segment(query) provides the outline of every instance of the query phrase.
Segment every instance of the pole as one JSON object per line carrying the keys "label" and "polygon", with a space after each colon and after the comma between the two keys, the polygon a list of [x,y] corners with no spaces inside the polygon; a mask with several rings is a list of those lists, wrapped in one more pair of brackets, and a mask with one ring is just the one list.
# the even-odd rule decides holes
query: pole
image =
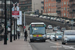
{"label": "pole", "polygon": [[10,20],[11,18],[10,23],[11,23],[10,30],[10,42],[12,42],[12,12],[11,1],[13,0],[10,0]]}
{"label": "pole", "polygon": [[7,45],[7,13],[6,4],[6,0],[5,1],[5,28],[4,39],[4,45]]}
{"label": "pole", "polygon": [[16,40],[17,38],[17,18],[16,20]]}
{"label": "pole", "polygon": [[15,39],[15,17],[14,19],[14,41]]}
{"label": "pole", "polygon": [[[25,11],[24,13],[24,27],[25,25]],[[25,33],[25,28],[24,31]]]}

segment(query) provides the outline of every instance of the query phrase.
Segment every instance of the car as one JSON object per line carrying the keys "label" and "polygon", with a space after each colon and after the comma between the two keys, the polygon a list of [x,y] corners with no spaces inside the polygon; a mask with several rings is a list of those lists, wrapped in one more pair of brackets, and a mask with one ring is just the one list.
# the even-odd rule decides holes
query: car
{"label": "car", "polygon": [[55,41],[60,40],[62,40],[63,32],[61,32],[57,31],[56,33],[55,31]]}
{"label": "car", "polygon": [[43,19],[46,19],[46,16],[43,16]]}
{"label": "car", "polygon": [[63,27],[62,26],[61,30],[63,33],[65,29],[66,31],[66,29],[67,28]]}
{"label": "car", "polygon": [[61,29],[61,27],[59,26],[55,26],[59,29]]}
{"label": "car", "polygon": [[58,17],[56,20],[56,21],[60,22],[61,21]]}
{"label": "car", "polygon": [[71,43],[75,43],[75,30],[65,30],[63,36],[62,40],[62,44]]}
{"label": "car", "polygon": [[44,16],[40,15],[39,18],[42,18]]}
{"label": "car", "polygon": [[47,33],[46,35],[47,37],[45,38],[50,39],[50,33]]}
{"label": "car", "polygon": [[55,27],[54,26],[53,31],[57,31],[58,29],[59,28]]}
{"label": "car", "polygon": [[50,20],[53,20],[55,18],[51,17]]}
{"label": "car", "polygon": [[55,39],[55,32],[51,32],[53,33],[50,33],[50,41]]}
{"label": "car", "polygon": [[46,28],[51,29],[53,28],[52,25],[47,25],[49,26]]}

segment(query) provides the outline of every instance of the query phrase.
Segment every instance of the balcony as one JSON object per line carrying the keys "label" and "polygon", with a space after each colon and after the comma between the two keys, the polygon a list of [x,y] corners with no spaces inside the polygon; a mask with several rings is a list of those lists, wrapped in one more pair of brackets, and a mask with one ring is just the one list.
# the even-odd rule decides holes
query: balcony
{"label": "balcony", "polygon": [[42,4],[44,4],[44,1],[41,1]]}
{"label": "balcony", "polygon": [[61,2],[61,0],[56,0],[56,2]]}
{"label": "balcony", "polygon": [[61,13],[61,10],[59,10],[55,11],[59,14]]}

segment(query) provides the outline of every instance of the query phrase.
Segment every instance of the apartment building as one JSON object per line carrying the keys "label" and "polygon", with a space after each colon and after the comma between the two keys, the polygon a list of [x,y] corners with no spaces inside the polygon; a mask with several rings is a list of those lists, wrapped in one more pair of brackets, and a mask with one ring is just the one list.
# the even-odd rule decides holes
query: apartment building
{"label": "apartment building", "polygon": [[41,8],[41,14],[43,14],[44,10],[44,0],[42,0],[41,2],[41,6],[42,10]]}
{"label": "apartment building", "polygon": [[20,10],[24,12],[31,11],[32,11],[32,0],[19,0],[20,8]]}
{"label": "apartment building", "polygon": [[75,0],[69,0],[69,5],[68,3],[69,8],[69,12],[68,10],[69,14],[70,19],[71,18],[75,18]]}
{"label": "apartment building", "polygon": [[47,15],[56,16],[57,16],[56,9],[56,0],[44,0],[44,10],[43,14]]}
{"label": "apartment building", "polygon": [[56,10],[58,16],[60,17],[64,17],[71,18],[75,16],[74,13],[75,12],[71,10],[75,8],[74,7],[75,0],[56,0],[57,4],[56,3],[57,7],[56,5],[57,8],[57,12]]}

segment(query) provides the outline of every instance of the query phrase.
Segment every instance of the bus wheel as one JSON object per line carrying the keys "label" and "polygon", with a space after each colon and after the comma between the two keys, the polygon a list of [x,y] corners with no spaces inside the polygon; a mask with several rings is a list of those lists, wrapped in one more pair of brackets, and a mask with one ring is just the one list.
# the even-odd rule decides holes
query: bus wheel
{"label": "bus wheel", "polygon": [[45,42],[45,40],[42,41]]}

